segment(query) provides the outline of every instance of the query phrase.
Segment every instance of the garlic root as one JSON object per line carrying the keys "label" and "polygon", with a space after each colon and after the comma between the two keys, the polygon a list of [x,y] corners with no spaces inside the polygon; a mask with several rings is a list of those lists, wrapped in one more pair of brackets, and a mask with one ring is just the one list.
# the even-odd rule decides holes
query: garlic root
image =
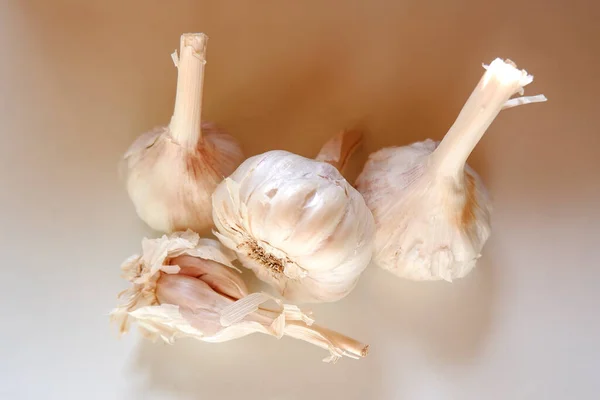
{"label": "garlic root", "polygon": [[218,183],[241,163],[243,155],[237,141],[229,135],[218,130],[214,125],[201,122],[201,112],[207,36],[201,33],[182,35],[180,41],[180,55],[178,59],[174,58],[178,70],[177,89],[173,116],[168,126],[155,129],[139,137],[130,147],[125,155],[127,163],[127,189],[139,217],[156,231],[167,232],[189,229],[203,233],[212,227],[211,206],[211,195]]}
{"label": "garlic root", "polygon": [[[242,280],[232,271],[236,268],[230,263],[236,257],[216,241],[209,239],[200,239],[196,232],[186,231],[152,240],[144,239],[142,255],[130,257],[123,265],[124,278],[131,282],[131,287],[119,295],[126,301],[111,313],[111,319],[119,323],[121,333],[127,332],[131,321],[135,320],[144,334],[151,339],[160,338],[169,344],[180,337],[189,337],[208,342],[223,342],[258,332],[281,338],[285,335],[311,343],[330,352],[330,356],[323,361],[334,361],[343,356],[358,358],[366,356],[367,346],[338,333],[312,324],[312,318],[295,306],[285,304],[269,295],[262,293],[249,294]],[[280,309],[274,310],[261,307],[264,302],[274,300]]]}
{"label": "garlic root", "polygon": [[414,280],[451,280],[463,277],[473,269],[484,245],[490,234],[490,221],[491,205],[481,179],[465,162],[489,126],[502,109],[547,100],[543,95],[510,99],[514,95],[521,92],[534,78],[524,70],[518,70],[512,62],[495,59],[489,66],[452,126],[439,145],[430,139],[407,146],[383,149],[371,154],[356,183],[375,219],[376,231],[374,260],[377,265],[401,277]]}

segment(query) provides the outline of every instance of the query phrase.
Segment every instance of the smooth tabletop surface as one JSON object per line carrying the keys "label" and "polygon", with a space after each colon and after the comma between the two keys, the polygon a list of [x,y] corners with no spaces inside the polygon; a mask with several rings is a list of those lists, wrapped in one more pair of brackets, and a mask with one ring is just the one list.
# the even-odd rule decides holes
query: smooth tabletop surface
{"label": "smooth tabletop surface", "polygon": [[[594,1],[380,1],[297,2],[121,1],[1,1],[0,6],[0,247],[2,254],[0,353],[0,399],[37,399],[268,399],[279,400],[314,399],[473,399],[600,399],[600,256],[600,131],[600,79],[600,6]],[[319,322],[370,344],[370,355],[361,361],[342,359],[335,365],[320,362],[327,352],[299,341],[255,335],[220,345],[183,340],[173,345],[143,341],[136,331],[119,339],[107,316],[125,282],[119,278],[121,261],[140,250],[141,238],[155,235],[138,220],[117,172],[123,152],[138,134],[170,120],[177,76],[169,54],[178,47],[180,33],[199,30],[209,35],[203,115],[239,138],[247,156],[278,148],[313,157],[327,138],[347,126],[362,126],[366,136],[356,167],[378,148],[443,136],[484,71],[481,65],[499,57],[511,59],[536,77],[525,93],[547,95],[549,102],[502,111],[468,161],[482,176],[494,200],[493,231],[477,269],[466,278],[451,284],[406,282],[374,267],[367,269],[354,292],[338,303],[310,307]]]}

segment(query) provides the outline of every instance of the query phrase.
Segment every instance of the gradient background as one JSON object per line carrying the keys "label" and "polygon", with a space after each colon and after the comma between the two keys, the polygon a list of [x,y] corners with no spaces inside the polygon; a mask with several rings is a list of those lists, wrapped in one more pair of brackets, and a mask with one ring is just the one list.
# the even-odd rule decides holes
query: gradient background
{"label": "gradient background", "polygon": [[[600,265],[598,253],[600,246],[600,135],[597,122],[600,117],[600,5],[592,0],[420,1],[167,1],[5,1],[0,2],[0,188],[2,264],[0,350],[0,396],[4,399],[474,399],[591,399],[600,397]],[[331,134],[348,125],[362,125],[368,133],[361,157],[381,147],[443,136],[482,74],[481,64],[497,57],[510,58],[537,77],[526,93],[544,93],[550,101],[502,112],[469,161],[481,173],[495,201],[494,230],[478,268],[466,278],[453,284],[405,282],[375,268],[368,269],[356,290],[340,303],[312,307],[319,321],[371,344],[371,354],[362,361],[343,359],[335,365],[320,363],[325,351],[291,339],[276,340],[259,334],[219,346],[184,339],[173,346],[140,341],[136,332],[119,340],[107,317],[125,283],[118,278],[120,261],[139,250],[141,237],[152,234],[137,218],[116,172],[121,155],[137,135],[171,118],[177,73],[169,56],[185,31],[203,31],[209,35],[204,117],[220,124],[240,139],[248,156],[278,147],[311,157]]]}

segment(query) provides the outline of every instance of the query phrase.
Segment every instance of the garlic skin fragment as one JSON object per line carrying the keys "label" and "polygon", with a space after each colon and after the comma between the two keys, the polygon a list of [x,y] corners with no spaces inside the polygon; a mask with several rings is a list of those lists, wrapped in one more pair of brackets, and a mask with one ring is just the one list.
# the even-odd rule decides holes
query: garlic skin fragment
{"label": "garlic skin fragment", "polygon": [[[362,197],[342,176],[334,166],[285,151],[275,150],[252,157],[243,162],[235,172],[218,186],[213,195],[213,215],[216,228],[215,234],[226,247],[235,251],[243,266],[252,270],[258,278],[274,287],[281,296],[290,301],[309,303],[337,301],[346,296],[355,286],[359,277],[371,260],[375,227],[373,217]],[[337,146],[332,145],[333,151],[322,152],[321,157],[328,159],[344,160],[346,156],[335,156]]]}
{"label": "garlic skin fragment", "polygon": [[356,184],[373,214],[376,222],[376,231],[374,263],[402,278],[419,281],[428,280],[443,280],[450,281],[466,276],[475,266],[484,245],[491,233],[490,219],[491,209],[490,199],[480,178],[466,163],[468,157],[491,123],[502,109],[547,100],[543,95],[510,99],[517,93],[523,94],[523,87],[532,82],[533,77],[524,70],[520,70],[509,60],[496,59],[488,66],[484,66],[486,71],[461,111],[454,124],[440,143],[428,140],[401,147],[385,148],[371,154]]}
{"label": "garlic skin fragment", "polygon": [[[217,240],[201,239],[196,233],[189,231],[179,232],[156,239],[144,239],[142,244],[143,254],[130,257],[122,264],[123,277],[131,283],[130,287],[118,296],[125,301],[111,312],[111,320],[119,325],[121,334],[127,332],[132,321],[136,322],[144,336],[152,340],[161,339],[171,345],[177,338],[190,337],[203,341],[216,343],[231,340],[257,332],[277,337],[288,336],[308,342],[329,351],[329,355],[324,361],[336,361],[343,356],[357,359],[367,355],[368,346],[348,337],[313,324],[312,317],[295,306],[285,304],[265,293],[249,293],[237,270],[232,264],[235,254],[222,246]],[[278,307],[277,311],[266,308],[262,304],[272,299]]]}
{"label": "garlic skin fragment", "polygon": [[343,175],[351,157],[362,143],[363,137],[362,132],[358,130],[343,130],[332,138],[322,146],[321,150],[315,158],[316,161],[325,162],[335,167]]}
{"label": "garlic skin fragment", "polygon": [[217,129],[213,124],[201,123],[201,111],[207,35],[201,34],[182,34],[179,60],[175,63],[178,69],[177,90],[174,113],[168,126],[158,128],[140,136],[130,147],[124,156],[127,166],[127,190],[139,217],[153,229],[162,232],[170,232],[189,229],[199,232],[207,232],[213,226],[211,211],[211,196],[216,186],[238,166],[244,158],[239,145],[233,137]]}

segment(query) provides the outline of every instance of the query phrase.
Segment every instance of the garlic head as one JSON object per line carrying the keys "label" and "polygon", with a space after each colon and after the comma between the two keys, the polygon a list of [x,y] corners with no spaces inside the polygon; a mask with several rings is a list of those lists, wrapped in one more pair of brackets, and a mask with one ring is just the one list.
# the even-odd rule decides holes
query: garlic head
{"label": "garlic head", "polygon": [[175,62],[178,69],[177,90],[174,113],[169,125],[155,129],[139,137],[131,146],[125,154],[127,169],[127,190],[139,217],[153,229],[163,232],[170,232],[188,229],[203,233],[212,227],[211,196],[218,183],[241,163],[243,156],[239,145],[233,137],[217,129],[213,124],[201,123],[201,109],[203,80],[207,37],[203,34],[184,34],[181,38],[180,58]]}
{"label": "garlic head", "polygon": [[491,123],[502,109],[547,100],[543,95],[510,99],[532,81],[533,77],[523,70],[518,70],[512,62],[496,59],[490,64],[453,125],[440,143],[429,140],[402,147],[386,148],[371,154],[356,183],[375,219],[376,227],[374,262],[379,266],[401,277],[413,280],[442,280],[451,281],[465,276],[473,269],[491,232],[490,222],[491,204],[485,188],[479,176],[466,163],[468,157]]}
{"label": "garlic head", "polygon": [[330,164],[303,157],[286,151],[274,150],[252,157],[243,162],[234,173],[219,185],[213,195],[213,215],[216,228],[215,234],[225,246],[235,251],[242,264],[253,271],[258,278],[274,287],[284,298],[299,302],[329,302],[341,299],[353,289],[360,275],[371,261],[373,247],[374,225],[373,218],[362,197],[342,176],[338,170]]}

